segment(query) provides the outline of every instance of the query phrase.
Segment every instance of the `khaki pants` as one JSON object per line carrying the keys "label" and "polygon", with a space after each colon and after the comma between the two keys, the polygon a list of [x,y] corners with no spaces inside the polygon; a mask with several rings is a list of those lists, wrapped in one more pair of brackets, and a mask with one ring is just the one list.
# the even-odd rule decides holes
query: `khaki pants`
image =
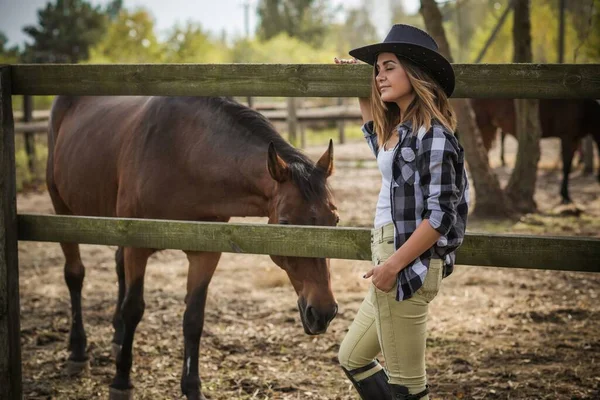
{"label": "khaki pants", "polygon": [[[425,367],[426,326],[429,303],[438,293],[442,277],[442,261],[437,259],[432,259],[424,284],[411,298],[400,302],[395,300],[396,286],[389,292],[383,292],[371,284],[369,291],[361,306],[342,343],[338,355],[341,365],[348,370],[352,370],[363,367],[372,362],[381,350],[391,384],[398,384],[408,387],[410,393],[418,393],[425,389],[427,381]],[[371,243],[374,265],[380,265],[395,252],[393,224],[373,230]],[[380,366],[354,376],[359,381],[366,378],[377,372]],[[428,396],[422,398],[427,400]]]}

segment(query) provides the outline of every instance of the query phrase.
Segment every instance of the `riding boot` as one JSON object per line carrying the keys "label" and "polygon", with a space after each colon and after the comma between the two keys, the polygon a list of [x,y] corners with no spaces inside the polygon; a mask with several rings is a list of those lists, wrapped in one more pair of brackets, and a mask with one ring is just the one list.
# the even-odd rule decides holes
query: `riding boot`
{"label": "riding boot", "polygon": [[425,396],[429,394],[429,388],[427,384],[426,387],[422,392],[415,394],[410,394],[408,388],[405,386],[394,384],[389,385],[391,392],[392,400],[421,400]]}
{"label": "riding boot", "polygon": [[354,377],[358,374],[365,372],[378,366],[378,361],[373,361],[373,362],[364,367],[352,370],[348,370],[343,367],[342,368],[349,379],[359,394],[362,400],[388,400],[392,398],[389,385],[388,384],[388,376],[384,369],[381,369],[374,374],[364,379],[357,381]]}

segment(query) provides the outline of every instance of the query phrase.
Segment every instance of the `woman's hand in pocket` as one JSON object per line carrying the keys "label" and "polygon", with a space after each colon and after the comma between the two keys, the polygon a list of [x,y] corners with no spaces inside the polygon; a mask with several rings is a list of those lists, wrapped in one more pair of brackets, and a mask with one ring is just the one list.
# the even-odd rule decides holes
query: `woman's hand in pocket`
{"label": "woman's hand in pocket", "polygon": [[372,277],[372,282],[376,288],[384,292],[389,292],[394,286],[396,282],[397,278],[398,270],[392,266],[389,262],[386,262],[373,268],[363,276],[366,279]]}

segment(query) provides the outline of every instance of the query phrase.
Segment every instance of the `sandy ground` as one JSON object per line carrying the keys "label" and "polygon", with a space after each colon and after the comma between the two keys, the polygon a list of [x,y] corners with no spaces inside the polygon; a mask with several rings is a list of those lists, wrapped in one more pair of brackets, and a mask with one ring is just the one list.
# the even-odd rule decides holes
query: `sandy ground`
{"label": "sandy ground", "polygon": [[[439,296],[431,303],[427,360],[433,399],[600,399],[600,276],[593,274],[460,266],[444,283]],[[326,334],[311,338],[303,333],[296,305],[296,297],[284,273],[267,256],[224,254],[210,287],[200,361],[205,396],[211,399],[359,399],[337,365],[336,355],[340,343],[369,285],[361,276],[369,267],[369,262],[332,260],[332,285],[341,309]],[[58,244],[19,242],[22,346],[25,399],[73,399],[106,398],[115,367],[110,354],[111,320],[117,291],[114,261],[114,247],[82,245],[83,260],[87,268],[83,305],[92,370],[80,377],[68,377],[64,370],[70,313],[68,292],[63,280],[63,258]],[[146,278],[146,312],[135,336],[133,378],[138,399],[168,399],[180,397],[179,380],[182,361],[182,322],[187,266],[183,252],[164,251],[151,257]],[[583,213],[579,216],[559,216],[556,212],[560,179],[557,140],[544,140],[536,198],[541,212],[513,221],[471,221],[469,231],[476,231],[600,237],[600,187],[593,176],[583,176],[579,170],[572,173],[571,194]],[[341,161],[331,180],[343,226],[370,226],[379,187],[378,171],[369,163],[346,163],[342,160],[371,158],[364,143],[352,143],[336,147],[336,158]],[[30,192],[18,196],[19,213],[52,213],[51,203],[46,192]],[[496,172],[505,183],[511,168],[497,166],[497,149],[490,156]],[[306,150],[315,160],[325,147]],[[509,140],[509,165],[516,145]]]}

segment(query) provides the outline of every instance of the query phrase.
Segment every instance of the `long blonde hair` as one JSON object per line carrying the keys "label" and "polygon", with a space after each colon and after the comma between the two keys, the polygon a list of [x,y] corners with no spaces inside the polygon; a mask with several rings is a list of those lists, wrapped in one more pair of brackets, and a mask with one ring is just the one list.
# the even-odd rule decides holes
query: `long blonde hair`
{"label": "long blonde hair", "polygon": [[414,132],[423,127],[428,131],[431,126],[431,122],[434,118],[451,132],[455,132],[457,121],[446,94],[439,84],[420,68],[408,60],[398,57],[399,62],[404,69],[415,94],[414,99],[406,110],[405,115],[401,115],[400,109],[396,103],[382,101],[376,80],[378,67],[374,66],[371,87],[371,105],[374,122],[374,128],[377,136],[379,148],[383,146],[394,134],[397,126],[401,123],[410,121]]}

